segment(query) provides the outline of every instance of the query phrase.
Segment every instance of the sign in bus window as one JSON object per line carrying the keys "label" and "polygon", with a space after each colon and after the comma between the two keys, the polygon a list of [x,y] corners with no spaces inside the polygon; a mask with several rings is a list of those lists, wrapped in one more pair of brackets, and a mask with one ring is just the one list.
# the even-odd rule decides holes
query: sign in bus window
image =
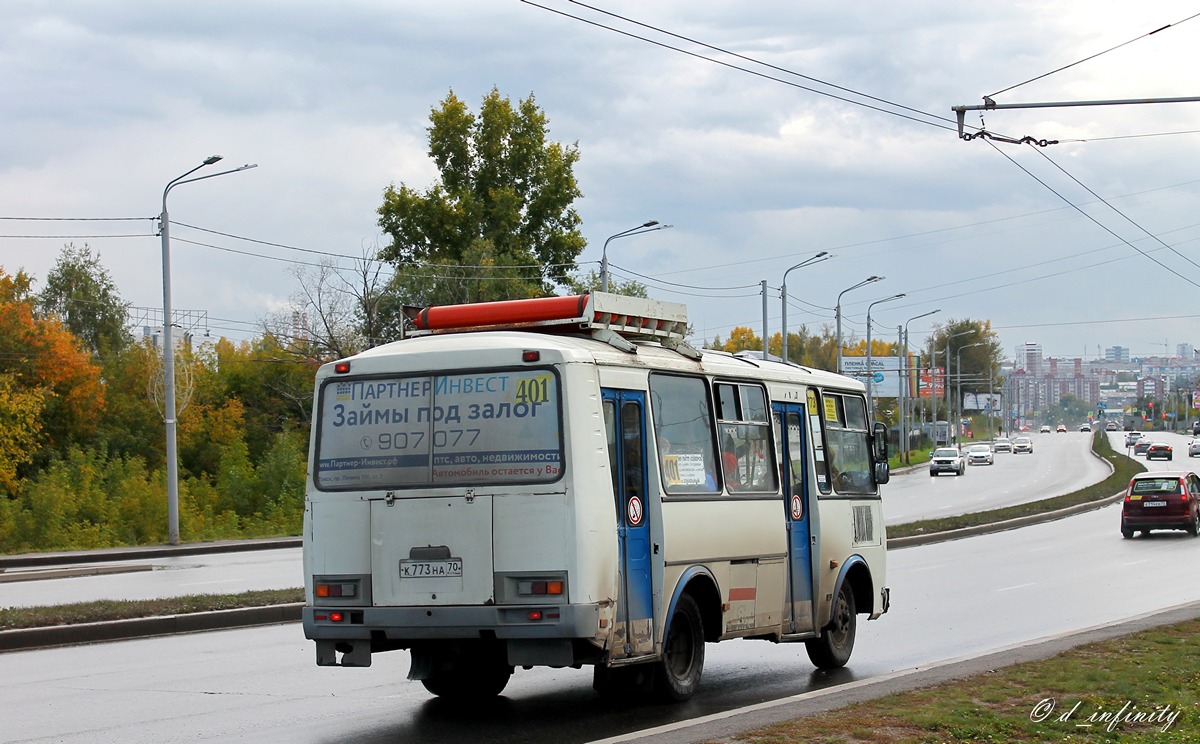
{"label": "sign in bus window", "polygon": [[334,490],[435,485],[547,482],[559,479],[563,466],[558,377],[548,369],[521,369],[410,377],[333,379],[322,387],[316,465],[313,477],[319,488]]}

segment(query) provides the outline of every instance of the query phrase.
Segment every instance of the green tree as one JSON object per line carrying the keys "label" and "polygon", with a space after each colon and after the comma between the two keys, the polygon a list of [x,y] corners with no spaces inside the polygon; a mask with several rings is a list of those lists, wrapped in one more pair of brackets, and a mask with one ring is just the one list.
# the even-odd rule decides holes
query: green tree
{"label": "green tree", "polygon": [[63,249],[55,265],[47,275],[45,288],[37,295],[38,310],[44,315],[56,315],[71,332],[96,356],[126,348],[132,340],[127,328],[127,312],[130,304],[121,298],[115,284],[101,263],[99,255],[93,255],[86,244],[80,249],[69,243]]}
{"label": "green tree", "polygon": [[[573,294],[586,294],[601,291],[602,282],[599,273],[592,269],[586,275],[570,277],[566,284]],[[639,282],[632,280],[624,282],[610,277],[609,288],[609,293],[642,298],[649,298],[647,287]]]}
{"label": "green tree", "polygon": [[929,337],[923,358],[929,360],[929,366],[945,369],[949,383],[954,387],[954,392],[973,393],[987,392],[990,379],[996,385],[1000,379],[999,368],[1003,357],[1001,344],[989,321],[967,319],[957,320],[951,319]]}
{"label": "green tree", "polygon": [[515,106],[495,88],[483,100],[478,117],[452,92],[430,113],[429,153],[440,173],[440,180],[423,193],[406,185],[387,187],[379,214],[379,225],[392,239],[378,257],[395,265],[397,271],[388,289],[393,333],[399,325],[400,306],[468,302],[551,295],[556,284],[568,284],[577,257],[586,244],[578,229],[581,220],[571,204],[581,195],[572,169],[579,158],[578,148],[547,141],[547,120],[530,95]]}

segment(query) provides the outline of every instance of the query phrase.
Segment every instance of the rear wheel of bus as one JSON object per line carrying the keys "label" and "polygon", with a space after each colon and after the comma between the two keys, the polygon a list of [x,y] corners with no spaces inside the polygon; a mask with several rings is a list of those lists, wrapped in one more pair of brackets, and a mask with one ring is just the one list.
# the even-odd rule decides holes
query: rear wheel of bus
{"label": "rear wheel of bus", "polygon": [[813,664],[822,669],[834,669],[842,667],[847,663],[852,653],[856,631],[856,607],[853,592],[847,580],[842,585],[834,602],[832,618],[819,637],[805,642],[807,652]]}
{"label": "rear wheel of bus", "polygon": [[[449,649],[441,648],[428,659],[419,659],[422,665],[427,664],[429,668],[421,677],[421,682],[430,693],[444,698],[464,701],[495,697],[503,691],[512,675],[513,669],[504,658],[502,648],[481,647],[477,644],[467,644]],[[424,649],[413,649],[414,664],[418,664],[418,656],[430,652]]]}
{"label": "rear wheel of bus", "polygon": [[669,701],[682,701],[691,697],[699,685],[702,673],[704,657],[704,632],[700,610],[693,598],[685,593],[680,596],[670,622],[664,645],[662,658],[658,663],[656,678],[656,692],[662,698]]}

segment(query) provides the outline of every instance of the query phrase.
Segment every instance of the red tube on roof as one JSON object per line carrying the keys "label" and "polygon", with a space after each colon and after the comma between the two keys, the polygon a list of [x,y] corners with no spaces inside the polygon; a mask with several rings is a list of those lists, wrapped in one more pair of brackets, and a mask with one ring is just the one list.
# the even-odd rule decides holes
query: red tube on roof
{"label": "red tube on roof", "polygon": [[582,318],[589,295],[578,295],[490,302],[428,307],[420,311],[414,320],[415,326],[421,330],[440,330],[460,328],[497,326]]}

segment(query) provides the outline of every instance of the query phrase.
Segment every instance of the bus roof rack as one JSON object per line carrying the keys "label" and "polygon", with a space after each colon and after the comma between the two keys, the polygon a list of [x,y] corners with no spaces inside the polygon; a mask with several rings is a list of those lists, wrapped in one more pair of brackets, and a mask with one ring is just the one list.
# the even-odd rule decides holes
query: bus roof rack
{"label": "bus roof rack", "polygon": [[684,341],[687,325],[686,306],[682,304],[600,292],[590,294],[426,307],[409,316],[415,327],[410,336],[492,330],[523,330],[549,332],[584,331],[593,337],[628,352],[637,351],[630,339],[656,340],[690,358],[698,359],[701,354]]}

